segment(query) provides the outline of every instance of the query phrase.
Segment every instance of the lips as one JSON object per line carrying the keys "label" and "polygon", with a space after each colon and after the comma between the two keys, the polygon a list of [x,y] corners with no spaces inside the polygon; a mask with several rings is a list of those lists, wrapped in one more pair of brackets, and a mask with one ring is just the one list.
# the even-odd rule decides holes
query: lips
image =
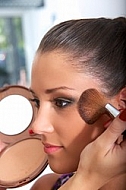
{"label": "lips", "polygon": [[45,153],[50,154],[54,153],[62,149],[63,147],[62,146],[58,146],[49,144],[44,144],[43,142],[44,148]]}

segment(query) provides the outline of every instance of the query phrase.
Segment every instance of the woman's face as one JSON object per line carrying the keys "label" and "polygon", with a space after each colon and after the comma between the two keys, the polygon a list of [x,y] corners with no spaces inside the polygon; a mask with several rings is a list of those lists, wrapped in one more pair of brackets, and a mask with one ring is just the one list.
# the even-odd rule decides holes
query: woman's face
{"label": "woman's face", "polygon": [[79,73],[71,64],[68,60],[66,56],[60,53],[53,52],[49,52],[41,55],[37,54],[33,64],[32,73],[31,88],[34,93],[36,103],[38,107],[38,113],[36,118],[33,124],[33,129],[35,133],[41,134],[42,140],[43,145],[44,143],[44,149],[48,156],[48,161],[50,166],[55,172],[60,173],[64,173],[71,172],[76,170],[78,165],[80,154],[83,149],[88,143],[92,141],[104,131],[103,122],[104,124],[103,118],[94,124],[92,125],[87,125],[82,119],[79,114],[77,110],[77,103],[82,92],[89,88],[95,88],[99,90],[100,87],[97,81],[93,79],[85,73]]}

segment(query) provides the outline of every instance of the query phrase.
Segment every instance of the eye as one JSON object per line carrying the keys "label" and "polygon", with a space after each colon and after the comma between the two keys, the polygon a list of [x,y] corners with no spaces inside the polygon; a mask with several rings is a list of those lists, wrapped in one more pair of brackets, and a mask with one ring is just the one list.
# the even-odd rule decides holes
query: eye
{"label": "eye", "polygon": [[56,106],[60,108],[64,108],[70,105],[73,101],[69,99],[61,98],[55,98],[54,101],[55,106]]}
{"label": "eye", "polygon": [[34,99],[30,99],[30,101],[34,102],[36,107],[39,108],[40,107],[40,103],[39,99],[35,98]]}

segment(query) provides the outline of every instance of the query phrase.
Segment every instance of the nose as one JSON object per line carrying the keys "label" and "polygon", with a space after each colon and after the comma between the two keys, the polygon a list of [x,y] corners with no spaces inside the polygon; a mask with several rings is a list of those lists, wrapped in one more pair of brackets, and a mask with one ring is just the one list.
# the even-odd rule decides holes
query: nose
{"label": "nose", "polygon": [[36,116],[32,125],[32,129],[35,134],[38,134],[51,133],[54,131],[54,128],[52,124],[51,123],[50,113],[48,109],[39,108],[38,112]]}

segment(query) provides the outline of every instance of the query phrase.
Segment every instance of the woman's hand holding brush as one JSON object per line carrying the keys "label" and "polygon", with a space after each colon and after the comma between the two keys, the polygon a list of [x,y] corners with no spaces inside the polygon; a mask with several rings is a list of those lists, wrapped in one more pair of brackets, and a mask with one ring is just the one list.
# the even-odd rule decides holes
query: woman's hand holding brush
{"label": "woman's hand holding brush", "polygon": [[100,135],[95,141],[91,143],[82,151],[79,165],[76,176],[77,175],[78,175],[85,180],[85,179],[90,182],[88,183],[94,184],[94,189],[98,189],[115,177],[120,175],[122,174],[126,174],[126,139],[125,135],[123,141],[119,144],[116,143],[116,142],[121,134],[126,130],[126,110],[125,110],[120,113],[120,115],[115,118],[105,132]]}
{"label": "woman's hand holding brush", "polygon": [[118,115],[111,123],[107,129],[94,141],[86,146],[82,152],[80,158],[80,160],[79,165],[77,171],[74,176],[59,189],[66,190],[77,190],[75,189],[84,190],[101,190],[108,189],[105,184],[110,181],[114,178],[124,174],[124,178],[126,174],[126,139],[125,135],[124,138],[120,145],[116,143],[116,142],[120,136],[126,129],[126,110],[125,110]]}

